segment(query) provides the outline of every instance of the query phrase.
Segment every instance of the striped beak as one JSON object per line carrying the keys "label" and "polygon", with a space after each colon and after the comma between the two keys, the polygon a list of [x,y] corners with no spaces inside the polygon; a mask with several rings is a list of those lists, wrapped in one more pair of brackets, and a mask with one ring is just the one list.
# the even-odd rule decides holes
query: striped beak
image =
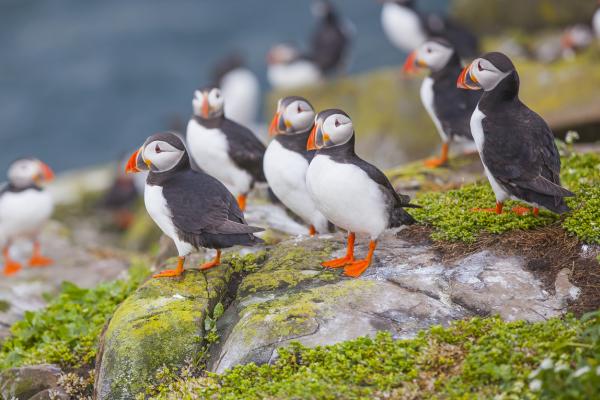
{"label": "striped beak", "polygon": [[278,128],[280,124],[281,114],[280,112],[276,112],[270,125],[269,128],[268,132],[270,136],[276,136],[279,132]]}
{"label": "striped beak", "polygon": [[482,89],[482,88],[475,76],[471,71],[474,62],[464,68],[457,80],[457,87],[462,89],[473,90],[478,90]]}
{"label": "striped beak", "polygon": [[150,168],[151,164],[150,162],[145,162],[142,156],[143,146],[136,151],[131,155],[126,165],[125,172],[128,173],[137,173]]}
{"label": "striped beak", "polygon": [[418,72],[419,69],[427,67],[427,64],[418,58],[417,54],[417,50],[413,50],[409,55],[403,67],[403,73],[408,74],[412,74]]}

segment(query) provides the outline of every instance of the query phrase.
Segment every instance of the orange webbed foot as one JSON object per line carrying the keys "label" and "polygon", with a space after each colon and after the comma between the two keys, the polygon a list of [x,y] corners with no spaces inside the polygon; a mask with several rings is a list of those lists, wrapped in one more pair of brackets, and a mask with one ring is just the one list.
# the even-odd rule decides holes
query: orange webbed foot
{"label": "orange webbed foot", "polygon": [[213,261],[202,264],[199,268],[201,270],[207,270],[217,266],[221,263]]}
{"label": "orange webbed foot", "polygon": [[184,271],[184,264],[185,258],[183,257],[179,257],[178,262],[176,269],[169,269],[165,270],[153,275],[153,278],[170,277],[177,277],[182,275]]}
{"label": "orange webbed foot", "polygon": [[365,260],[361,260],[355,261],[347,265],[344,269],[344,274],[350,277],[352,277],[356,278],[362,275],[363,272],[368,268],[370,264],[370,260],[366,259]]}
{"label": "orange webbed foot", "polygon": [[17,273],[22,267],[20,263],[10,260],[11,261],[6,261],[4,265],[3,275],[6,276],[11,276]]}
{"label": "orange webbed foot", "polygon": [[159,273],[153,275],[153,278],[170,277],[177,277],[183,274],[183,270],[181,271],[177,269],[166,269],[168,270],[164,270]]}
{"label": "orange webbed foot", "polygon": [[247,196],[245,195],[238,195],[237,198],[238,205],[240,209],[240,210],[244,212],[246,208],[246,200]]}
{"label": "orange webbed foot", "polygon": [[327,261],[321,263],[322,266],[326,268],[340,268],[345,266],[353,262],[353,259],[348,257],[343,257],[341,258],[335,259]]}
{"label": "orange webbed foot", "polygon": [[424,163],[425,166],[429,168],[438,168],[445,165],[447,163],[447,159],[437,158],[431,158],[433,159],[426,160]]}
{"label": "orange webbed foot", "polygon": [[34,268],[45,267],[46,267],[53,264],[54,263],[53,259],[49,258],[39,255],[35,255],[30,258],[30,259],[28,263],[29,266]]}
{"label": "orange webbed foot", "polygon": [[489,213],[502,214],[503,208],[503,204],[502,202],[498,202],[495,208],[474,208],[470,210],[473,212],[485,212]]}
{"label": "orange webbed foot", "polygon": [[533,213],[532,210],[527,207],[516,206],[512,208],[512,212],[513,212],[516,214],[521,216]]}

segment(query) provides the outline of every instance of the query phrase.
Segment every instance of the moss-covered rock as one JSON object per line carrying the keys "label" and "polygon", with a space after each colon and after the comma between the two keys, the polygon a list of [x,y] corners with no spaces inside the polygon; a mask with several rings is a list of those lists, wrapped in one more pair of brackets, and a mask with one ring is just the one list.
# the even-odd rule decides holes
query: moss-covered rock
{"label": "moss-covered rock", "polygon": [[204,321],[225,293],[230,268],[225,266],[205,272],[194,270],[187,270],[181,278],[150,279],[119,307],[113,316],[104,335],[101,361],[97,367],[97,379],[96,388],[98,399],[130,398],[144,391],[158,370],[163,367],[176,368],[195,361],[195,357],[202,353],[204,328]]}

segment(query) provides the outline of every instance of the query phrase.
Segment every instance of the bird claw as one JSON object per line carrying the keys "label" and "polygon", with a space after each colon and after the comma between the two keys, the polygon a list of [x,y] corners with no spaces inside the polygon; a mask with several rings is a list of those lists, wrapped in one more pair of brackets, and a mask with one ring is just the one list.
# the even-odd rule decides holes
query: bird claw
{"label": "bird claw", "polygon": [[40,267],[45,267],[53,264],[54,263],[53,259],[38,255],[36,256],[32,256],[27,264],[31,267],[35,267],[33,268]]}
{"label": "bird claw", "polygon": [[526,215],[532,213],[532,212],[533,211],[526,207],[516,206],[512,208],[512,211],[516,214],[521,216]]}
{"label": "bird claw", "polygon": [[363,272],[368,268],[370,264],[370,260],[358,260],[360,261],[356,261],[349,264],[344,268],[344,272],[346,276],[357,278],[362,275]]}
{"label": "bird claw", "polygon": [[201,270],[207,270],[217,266],[221,264],[213,261],[202,264],[199,268]]}

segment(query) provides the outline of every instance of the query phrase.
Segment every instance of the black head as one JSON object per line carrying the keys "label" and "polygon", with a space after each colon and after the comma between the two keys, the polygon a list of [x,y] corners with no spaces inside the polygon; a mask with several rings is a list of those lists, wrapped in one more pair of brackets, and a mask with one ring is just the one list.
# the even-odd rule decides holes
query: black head
{"label": "black head", "polygon": [[307,150],[314,150],[338,146],[349,142],[354,137],[354,131],[352,121],[348,115],[344,111],[337,109],[329,109],[319,112],[315,118],[315,125],[307,143]]}
{"label": "black head", "polygon": [[307,99],[299,96],[290,96],[279,99],[278,103],[277,110],[269,128],[269,135],[286,134],[293,134],[302,133],[312,128],[314,122],[315,114],[314,108]]}
{"label": "black head", "polygon": [[203,119],[210,119],[219,118],[224,116],[224,99],[220,89],[215,86],[208,86],[194,91],[193,106],[193,111],[196,116]]}
{"label": "black head", "polygon": [[133,153],[128,162],[126,168],[126,172],[131,173],[140,172],[144,170],[148,170],[155,173],[160,173],[170,171],[175,171],[189,167],[189,160],[186,148],[183,140],[178,134],[171,132],[162,132],[151,135],[137,151]]}
{"label": "black head", "polygon": [[492,91],[501,84],[502,90],[509,94],[518,94],[519,84],[518,74],[512,61],[505,55],[499,52],[485,53],[482,57],[476,59],[468,66],[463,71],[459,77],[457,83],[458,87],[465,89],[478,90],[482,89],[487,92]]}

